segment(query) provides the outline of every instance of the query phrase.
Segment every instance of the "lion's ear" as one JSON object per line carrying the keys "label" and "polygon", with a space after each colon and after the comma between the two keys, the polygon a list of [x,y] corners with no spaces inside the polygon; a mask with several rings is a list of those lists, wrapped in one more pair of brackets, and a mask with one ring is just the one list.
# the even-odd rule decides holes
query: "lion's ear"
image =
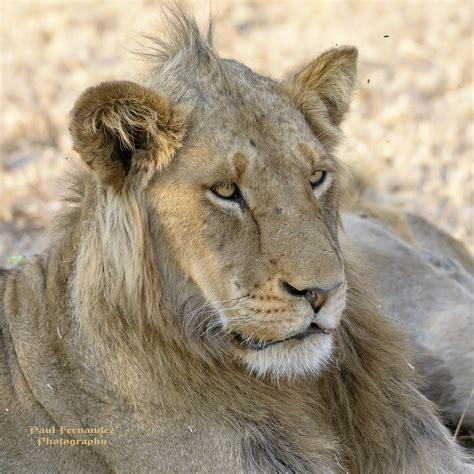
{"label": "lion's ear", "polygon": [[74,148],[94,171],[102,182],[119,190],[128,176],[144,170],[148,172],[164,168],[170,161],[174,153],[181,145],[185,130],[185,114],[169,104],[167,100],[151,90],[132,82],[125,81],[105,82],[86,90],[77,100],[70,116],[70,127]]}
{"label": "lion's ear", "polygon": [[342,46],[325,52],[290,79],[283,84],[285,88],[305,115],[308,114],[313,120],[319,115],[327,119],[331,126],[338,127],[349,108],[357,70],[357,48],[349,46]]}

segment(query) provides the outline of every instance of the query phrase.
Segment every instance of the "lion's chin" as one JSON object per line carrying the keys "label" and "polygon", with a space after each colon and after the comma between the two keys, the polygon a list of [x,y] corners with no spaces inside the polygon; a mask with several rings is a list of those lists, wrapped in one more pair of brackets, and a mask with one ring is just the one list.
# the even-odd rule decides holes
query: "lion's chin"
{"label": "lion's chin", "polygon": [[333,334],[320,333],[312,335],[301,340],[295,339],[287,340],[264,348],[264,350],[253,350],[249,348],[239,351],[238,357],[248,372],[253,374],[260,378],[269,378],[276,381],[283,379],[289,381],[297,381],[298,379],[317,376],[328,364],[331,357],[333,346]]}

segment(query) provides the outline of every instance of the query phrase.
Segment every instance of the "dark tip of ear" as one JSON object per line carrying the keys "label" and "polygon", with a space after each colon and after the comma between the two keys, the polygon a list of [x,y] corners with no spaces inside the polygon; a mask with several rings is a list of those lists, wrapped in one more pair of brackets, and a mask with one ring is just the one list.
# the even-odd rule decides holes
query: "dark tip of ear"
{"label": "dark tip of ear", "polygon": [[358,56],[358,50],[356,47],[347,45],[342,45],[335,49],[339,51],[343,54],[349,56],[353,56],[356,60]]}

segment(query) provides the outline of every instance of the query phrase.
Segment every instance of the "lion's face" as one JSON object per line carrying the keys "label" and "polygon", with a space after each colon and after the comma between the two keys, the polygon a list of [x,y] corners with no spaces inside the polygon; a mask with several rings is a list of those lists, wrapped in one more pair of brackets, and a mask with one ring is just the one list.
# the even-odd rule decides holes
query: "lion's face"
{"label": "lion's face", "polygon": [[294,374],[317,370],[330,355],[332,335],[339,323],[344,306],[346,289],[343,264],[337,243],[337,165],[320,144],[298,110],[286,100],[275,97],[258,106],[251,94],[237,104],[230,101],[203,119],[204,125],[192,133],[185,147],[153,184],[152,202],[163,226],[174,256],[188,276],[218,313],[218,332],[228,339],[231,350],[252,370],[261,374]]}
{"label": "lion's face", "polygon": [[[204,53],[204,70],[191,77],[158,78],[146,88],[128,82],[106,83],[85,92],[77,102],[72,114],[71,129],[76,149],[95,172],[99,180],[119,195],[128,196],[138,192],[147,196],[147,209],[159,229],[151,241],[166,248],[193,286],[214,310],[215,320],[209,322],[215,336],[224,340],[231,354],[249,370],[263,376],[291,377],[318,371],[330,357],[333,338],[344,308],[346,288],[344,268],[337,239],[338,166],[331,151],[338,134],[338,126],[347,108],[355,74],[356,51],[351,47],[329,50],[286,83],[277,83],[261,77],[236,62],[221,60],[211,51]],[[183,91],[194,90],[193,106],[172,105],[158,93],[166,84],[183,97]],[[172,75],[172,66],[164,71]]]}

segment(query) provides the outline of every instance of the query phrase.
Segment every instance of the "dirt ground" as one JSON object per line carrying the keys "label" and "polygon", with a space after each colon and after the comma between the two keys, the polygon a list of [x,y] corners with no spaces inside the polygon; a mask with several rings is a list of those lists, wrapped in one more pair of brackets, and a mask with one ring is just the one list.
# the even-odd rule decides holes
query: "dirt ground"
{"label": "dirt ground", "polygon": [[[376,190],[396,204],[426,216],[474,249],[473,124],[473,8],[471,2],[359,2],[241,1],[227,2],[214,0],[209,3],[191,2],[198,18],[203,26],[211,8],[216,17],[215,44],[223,56],[235,57],[263,74],[284,78],[327,48],[342,44],[354,44],[360,49],[359,78],[351,114],[343,128],[348,138],[340,150],[340,157],[368,175]],[[160,12],[157,1],[1,1],[1,109],[0,266],[11,256],[35,253],[41,248],[45,227],[59,209],[65,173],[75,159],[68,133],[68,113],[78,95],[89,85],[109,79],[141,80],[149,66],[133,54],[140,49],[141,32],[160,34]]]}

